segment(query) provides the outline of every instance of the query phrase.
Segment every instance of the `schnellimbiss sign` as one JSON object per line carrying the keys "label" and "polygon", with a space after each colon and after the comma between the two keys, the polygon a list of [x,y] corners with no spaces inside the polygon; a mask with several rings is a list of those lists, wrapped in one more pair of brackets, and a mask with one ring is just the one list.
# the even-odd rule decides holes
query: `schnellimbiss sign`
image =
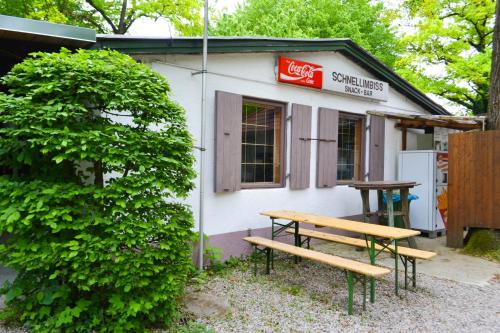
{"label": "schnellimbiss sign", "polygon": [[333,69],[331,70],[325,70],[325,76],[323,85],[323,89],[341,93],[383,101],[388,101],[388,91],[389,87],[387,82],[380,81],[360,76],[338,71]]}
{"label": "schnellimbiss sign", "polygon": [[338,93],[384,101],[388,101],[388,94],[389,86],[387,82],[380,81],[356,75],[338,71],[334,69],[311,63],[285,57],[279,57],[278,64],[278,81],[285,83],[332,91]]}

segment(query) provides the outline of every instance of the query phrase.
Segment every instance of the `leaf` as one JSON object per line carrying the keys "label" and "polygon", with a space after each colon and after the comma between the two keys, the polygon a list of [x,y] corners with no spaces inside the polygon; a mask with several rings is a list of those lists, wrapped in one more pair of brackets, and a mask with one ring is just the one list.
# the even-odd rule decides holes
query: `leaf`
{"label": "leaf", "polygon": [[12,301],[14,299],[22,294],[22,290],[20,288],[16,287],[12,287],[7,293],[5,297],[5,301],[8,303]]}
{"label": "leaf", "polygon": [[21,215],[20,214],[18,211],[15,211],[11,213],[7,219],[6,223],[11,223],[19,220]]}

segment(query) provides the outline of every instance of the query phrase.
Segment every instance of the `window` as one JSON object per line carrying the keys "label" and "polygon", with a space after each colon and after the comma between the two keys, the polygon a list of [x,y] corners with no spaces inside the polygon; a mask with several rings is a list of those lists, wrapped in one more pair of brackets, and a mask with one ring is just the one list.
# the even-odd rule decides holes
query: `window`
{"label": "window", "polygon": [[362,179],[362,150],[364,117],[351,114],[340,113],[339,117],[338,134],[337,174],[337,180],[340,182],[348,182]]}
{"label": "window", "polygon": [[283,186],[284,182],[283,167],[283,152],[284,132],[283,128],[284,120],[284,106],[279,104],[243,99],[242,122],[242,138],[241,177],[242,187],[274,187]]}

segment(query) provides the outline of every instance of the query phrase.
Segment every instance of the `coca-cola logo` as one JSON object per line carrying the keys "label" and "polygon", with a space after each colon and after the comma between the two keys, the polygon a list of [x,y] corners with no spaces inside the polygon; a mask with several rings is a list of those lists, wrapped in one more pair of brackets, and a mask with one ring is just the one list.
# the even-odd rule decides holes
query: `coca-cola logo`
{"label": "coca-cola logo", "polygon": [[302,65],[298,65],[294,62],[296,61],[291,61],[288,67],[288,73],[290,74],[294,74],[300,77],[301,78],[308,78],[312,79],[314,76],[314,72],[320,70],[322,70],[322,68],[317,68],[313,66],[306,64]]}
{"label": "coca-cola logo", "polygon": [[278,81],[293,84],[317,88],[320,89],[322,88],[322,66],[293,59],[282,57],[280,57],[279,62],[279,70]]}

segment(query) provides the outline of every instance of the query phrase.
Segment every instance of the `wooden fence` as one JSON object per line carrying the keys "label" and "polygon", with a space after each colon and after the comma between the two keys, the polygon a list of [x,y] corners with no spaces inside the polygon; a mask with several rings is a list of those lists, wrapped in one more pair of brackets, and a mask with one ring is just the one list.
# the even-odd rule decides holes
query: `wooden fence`
{"label": "wooden fence", "polygon": [[463,247],[463,227],[489,228],[500,229],[500,131],[487,131],[485,132],[468,132],[449,135],[449,156],[448,211],[447,247]]}

